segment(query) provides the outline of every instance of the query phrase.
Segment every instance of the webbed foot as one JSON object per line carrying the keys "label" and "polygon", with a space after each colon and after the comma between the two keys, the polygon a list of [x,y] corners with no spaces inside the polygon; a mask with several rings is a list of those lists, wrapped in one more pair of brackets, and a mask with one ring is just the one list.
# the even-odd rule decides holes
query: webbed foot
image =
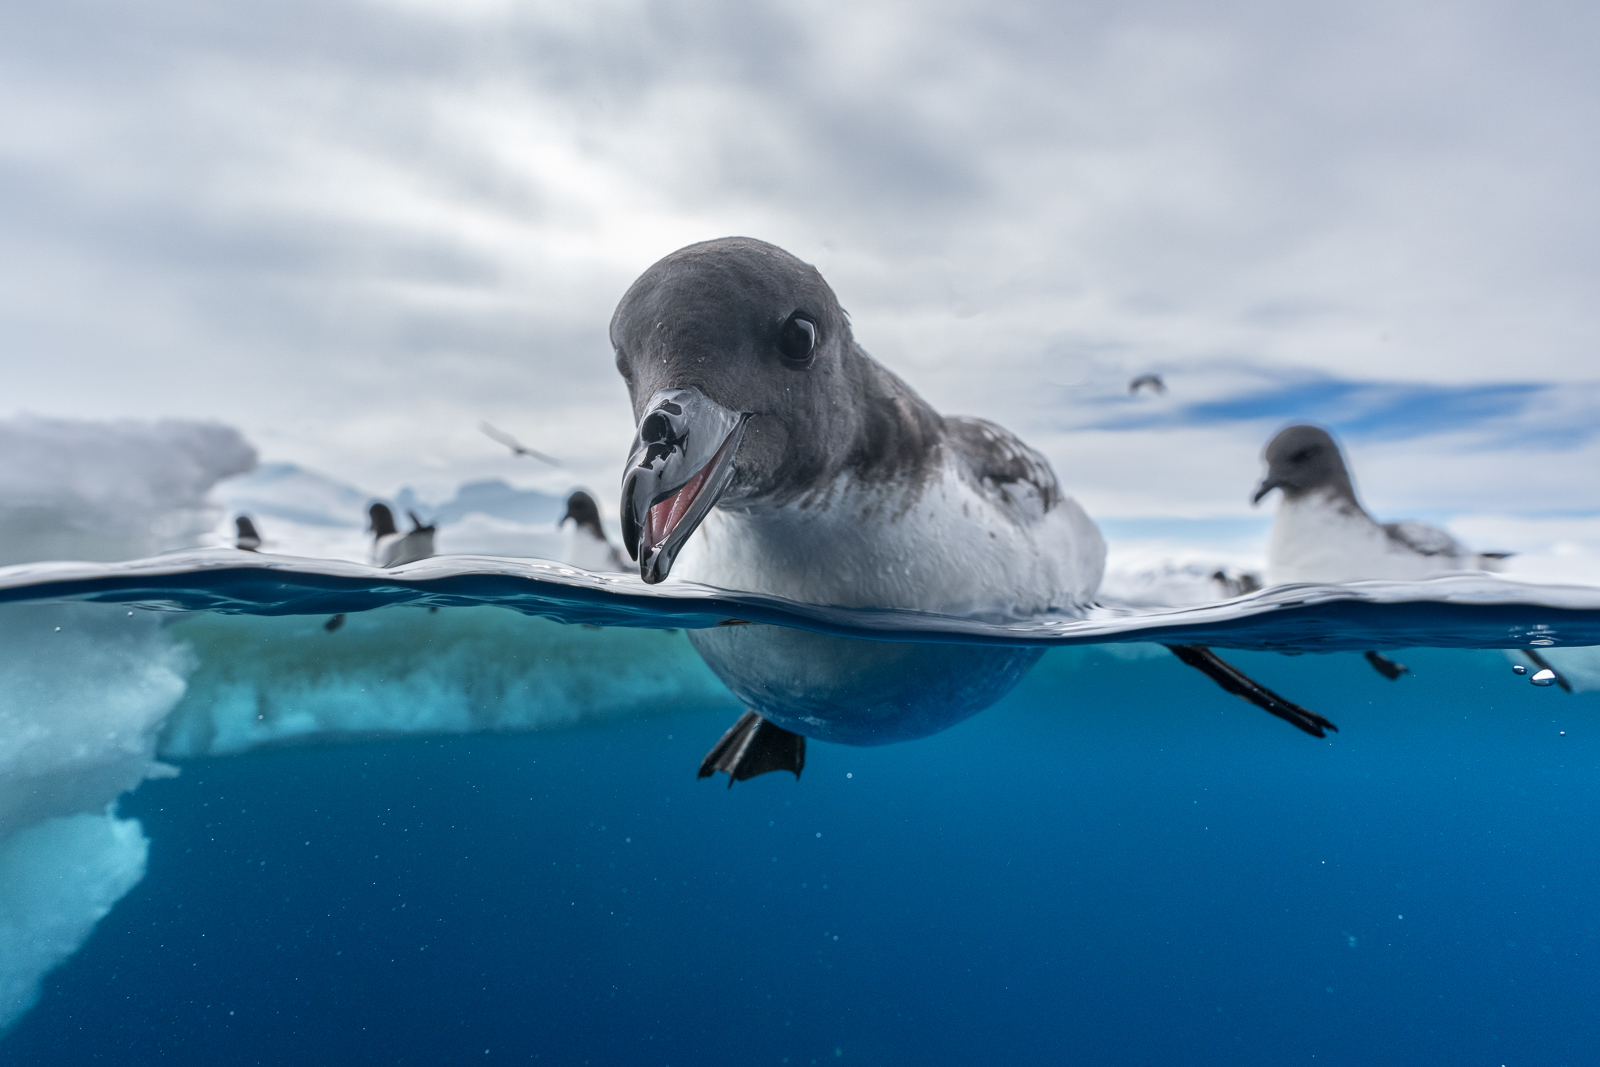
{"label": "webbed foot", "polygon": [[1201,645],[1166,645],[1184,663],[1201,671],[1225,690],[1239,696],[1315,737],[1325,737],[1325,730],[1339,731],[1337,726],[1324,717],[1280,696],[1251,679],[1237,668],[1218,657],[1209,647]]}
{"label": "webbed foot", "polygon": [[1363,654],[1373,668],[1385,677],[1391,680],[1397,680],[1402,674],[1409,673],[1409,668],[1375,651],[1368,651]]}
{"label": "webbed foot", "polygon": [[701,762],[697,778],[711,777],[719,770],[730,775],[730,784],[772,771],[789,770],[799,778],[805,762],[806,740],[803,736],[784,729],[762,718],[753,711],[747,711],[722,737]]}

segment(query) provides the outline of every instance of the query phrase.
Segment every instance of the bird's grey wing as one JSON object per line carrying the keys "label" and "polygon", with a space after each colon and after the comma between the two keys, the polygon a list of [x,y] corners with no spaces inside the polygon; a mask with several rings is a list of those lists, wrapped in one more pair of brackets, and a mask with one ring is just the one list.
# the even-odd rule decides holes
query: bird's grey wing
{"label": "bird's grey wing", "polygon": [[1414,521],[1384,524],[1382,528],[1391,539],[1422,555],[1429,556],[1461,556],[1464,552],[1463,547],[1444,530]]}
{"label": "bird's grey wing", "polygon": [[1062,499],[1058,481],[1045,457],[996,424],[977,418],[954,416],[945,418],[948,435],[954,449],[964,461],[971,477],[981,491],[1002,506],[1018,514],[1047,512]]}

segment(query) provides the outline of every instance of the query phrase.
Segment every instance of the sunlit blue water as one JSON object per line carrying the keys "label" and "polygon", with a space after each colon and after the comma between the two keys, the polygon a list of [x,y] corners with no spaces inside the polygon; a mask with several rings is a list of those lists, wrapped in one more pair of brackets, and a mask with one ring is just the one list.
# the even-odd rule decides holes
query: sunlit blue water
{"label": "sunlit blue water", "polygon": [[1093,648],[1056,650],[1000,705],[926,741],[868,749],[814,744],[803,780],[775,774],[737,785],[694,780],[695,764],[730,721],[729,709],[640,708],[638,717],[541,733],[357,742],[186,761],[178,778],[147,782],[121,804],[152,839],[148,876],[101,922],[85,947],[46,980],[43,999],[0,1046],[7,1063],[281,1063],[824,1064],[1032,1063],[1203,1064],[1583,1064],[1595,1061],[1600,927],[1593,904],[1600,873],[1600,730],[1593,696],[1530,687],[1498,652],[1412,651],[1397,654],[1415,673],[1389,683],[1354,655],[1230,654],[1264,683],[1300,697],[1340,723],[1340,735],[1318,742],[1219,690],[1169,656],[1130,660]]}

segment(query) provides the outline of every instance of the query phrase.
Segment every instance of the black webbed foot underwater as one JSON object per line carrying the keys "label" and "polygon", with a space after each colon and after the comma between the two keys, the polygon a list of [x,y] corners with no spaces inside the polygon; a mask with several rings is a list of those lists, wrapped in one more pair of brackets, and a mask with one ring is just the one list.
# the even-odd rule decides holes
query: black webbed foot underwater
{"label": "black webbed foot underwater", "polygon": [[737,781],[741,781],[772,771],[789,770],[799,779],[805,763],[806,740],[803,736],[784,729],[762,718],[753,711],[747,711],[722,737],[701,762],[697,778],[712,777],[716,771],[723,771],[729,775],[729,788]]}
{"label": "black webbed foot underwater", "polygon": [[1409,672],[1409,668],[1375,651],[1368,651],[1363,654],[1373,668],[1385,677],[1391,680],[1397,680],[1400,676]]}
{"label": "black webbed foot underwater", "polygon": [[1201,645],[1166,645],[1169,649],[1186,664],[1199,670],[1228,692],[1235,694],[1315,737],[1325,737],[1325,730],[1339,731],[1337,726],[1327,719],[1267,689],[1215,654],[1209,647]]}

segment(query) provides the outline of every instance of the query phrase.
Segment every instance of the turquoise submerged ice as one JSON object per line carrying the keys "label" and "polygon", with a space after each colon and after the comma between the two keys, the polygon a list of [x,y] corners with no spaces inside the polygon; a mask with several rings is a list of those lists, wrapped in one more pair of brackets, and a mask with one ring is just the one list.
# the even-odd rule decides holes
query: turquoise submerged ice
{"label": "turquoise submerged ice", "polygon": [[[1597,680],[1585,671],[1583,646],[1600,641],[1600,593],[1586,587],[1531,585],[1486,575],[1458,575],[1421,582],[1285,587],[1221,603],[1169,608],[1104,601],[1080,613],[1020,618],[975,618],[811,605],[727,592],[675,580],[650,588],[631,576],[596,575],[537,560],[451,555],[383,572],[357,563],[215,549],[170,553],[130,563],[22,564],[0,570],[0,625],[8,653],[0,667],[0,1004],[0,1026],[21,1020],[49,972],[72,960],[106,916],[126,915],[135,885],[171,887],[145,870],[165,853],[170,867],[199,861],[156,836],[152,813],[119,814],[118,797],[176,796],[159,790],[197,788],[224,764],[248,771],[251,751],[303,751],[305,742],[363,741],[350,751],[365,752],[382,737],[562,733],[565,738],[636,737],[639,721],[663,720],[657,774],[634,776],[595,757],[571,801],[595,812],[634,784],[691,778],[695,761],[743,707],[694,652],[689,639],[736,641],[753,626],[786,627],[797,643],[896,644],[909,654],[900,695],[843,741],[874,744],[934,733],[933,739],[888,750],[912,774],[945,738],[972,739],[972,725],[949,732],[949,709],[987,703],[1051,646],[1100,645],[1099,651],[1058,654],[1020,685],[1026,707],[1048,698],[1051,717],[1120,722],[1129,736],[1147,737],[1153,711],[1117,720],[1127,709],[1193,701],[1267,719],[1179,666],[1159,642],[1295,652],[1437,647],[1539,649],[1582,690]],[[57,524],[118,517],[122,549],[158,515],[179,544],[210,525],[203,496],[222,465],[147,500],[126,496],[92,515],[71,501],[39,502]],[[1338,663],[1265,657],[1285,667],[1275,685],[1339,721],[1347,711],[1343,689],[1376,683],[1343,679]],[[317,861],[271,854],[267,869],[292,866],[320,885],[357,861],[372,827],[341,827],[341,852]],[[826,783],[859,748],[818,749],[799,794],[825,804]],[[225,466],[245,463],[242,442],[182,429]],[[253,482],[262,508],[276,483],[295,479],[297,500],[310,496],[304,477],[281,469]],[[465,791],[479,788],[477,772],[437,767],[426,774]],[[1272,745],[1313,745],[1275,721],[1260,725]],[[157,441],[95,443],[97,453],[160,452]],[[776,779],[741,787],[739,804],[768,804]],[[305,525],[360,546],[358,525]],[[1016,763],[1014,747],[985,750],[985,766]],[[363,496],[331,493],[332,505],[359,512]],[[284,892],[297,901],[354,890]],[[1554,700],[1567,697],[1523,683],[1516,690]],[[480,545],[511,533],[482,524]],[[333,613],[348,613],[336,634],[323,627]],[[993,687],[972,697],[956,691],[965,683]],[[242,854],[258,847],[219,831]],[[172,542],[153,540],[134,551],[157,552]],[[649,878],[676,871],[658,858]],[[265,532],[280,535],[290,520],[275,519]],[[508,496],[506,508],[539,504]],[[756,898],[782,891],[752,885]]]}

